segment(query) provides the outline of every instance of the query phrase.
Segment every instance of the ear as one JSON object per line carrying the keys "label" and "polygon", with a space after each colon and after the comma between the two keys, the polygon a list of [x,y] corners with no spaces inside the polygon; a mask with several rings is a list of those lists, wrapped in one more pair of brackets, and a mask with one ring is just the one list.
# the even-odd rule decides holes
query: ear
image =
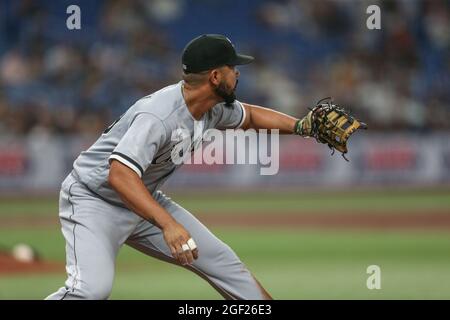
{"label": "ear", "polygon": [[221,81],[222,75],[219,69],[215,69],[211,70],[209,78],[210,82],[215,86],[217,86],[219,85]]}

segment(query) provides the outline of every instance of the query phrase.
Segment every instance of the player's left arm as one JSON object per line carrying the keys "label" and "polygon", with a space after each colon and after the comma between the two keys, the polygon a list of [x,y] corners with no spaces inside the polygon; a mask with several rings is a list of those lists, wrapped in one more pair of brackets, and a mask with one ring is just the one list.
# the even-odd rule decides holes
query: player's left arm
{"label": "player's left arm", "polygon": [[243,103],[242,104],[245,110],[245,119],[241,127],[243,130],[252,129],[279,129],[280,134],[293,134],[296,123],[298,119],[288,115],[281,112],[259,106]]}

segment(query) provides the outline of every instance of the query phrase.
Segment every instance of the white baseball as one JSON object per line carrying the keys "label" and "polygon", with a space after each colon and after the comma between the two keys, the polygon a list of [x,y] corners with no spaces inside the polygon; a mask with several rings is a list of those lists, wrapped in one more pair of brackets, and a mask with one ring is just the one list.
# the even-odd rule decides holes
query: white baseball
{"label": "white baseball", "polygon": [[13,247],[12,252],[13,257],[17,260],[23,262],[29,263],[34,261],[35,259],[35,255],[34,251],[29,245],[25,244],[18,244]]}

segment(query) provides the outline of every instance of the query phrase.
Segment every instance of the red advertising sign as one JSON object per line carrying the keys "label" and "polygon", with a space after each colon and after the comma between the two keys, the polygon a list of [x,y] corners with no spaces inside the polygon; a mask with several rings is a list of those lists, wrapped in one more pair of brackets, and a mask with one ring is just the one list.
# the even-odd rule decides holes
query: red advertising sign
{"label": "red advertising sign", "polygon": [[0,176],[8,176],[21,175],[25,173],[26,165],[26,154],[24,149],[18,146],[13,146],[15,147],[0,148]]}
{"label": "red advertising sign", "polygon": [[380,144],[375,146],[363,154],[364,163],[367,168],[373,170],[399,170],[412,169],[416,166],[417,154],[416,148],[401,141],[396,142],[398,143]]}

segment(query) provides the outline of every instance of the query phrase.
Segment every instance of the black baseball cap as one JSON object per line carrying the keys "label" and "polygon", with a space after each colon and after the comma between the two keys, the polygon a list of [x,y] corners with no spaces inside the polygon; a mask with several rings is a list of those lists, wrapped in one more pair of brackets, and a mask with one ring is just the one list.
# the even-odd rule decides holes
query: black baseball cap
{"label": "black baseball cap", "polygon": [[234,46],[228,38],[222,35],[214,34],[205,34],[191,40],[186,46],[183,51],[182,58],[182,65],[184,73],[196,73],[208,70],[225,65],[235,66],[236,65],[243,65],[251,63],[254,59],[252,56],[237,54],[235,50]]}

